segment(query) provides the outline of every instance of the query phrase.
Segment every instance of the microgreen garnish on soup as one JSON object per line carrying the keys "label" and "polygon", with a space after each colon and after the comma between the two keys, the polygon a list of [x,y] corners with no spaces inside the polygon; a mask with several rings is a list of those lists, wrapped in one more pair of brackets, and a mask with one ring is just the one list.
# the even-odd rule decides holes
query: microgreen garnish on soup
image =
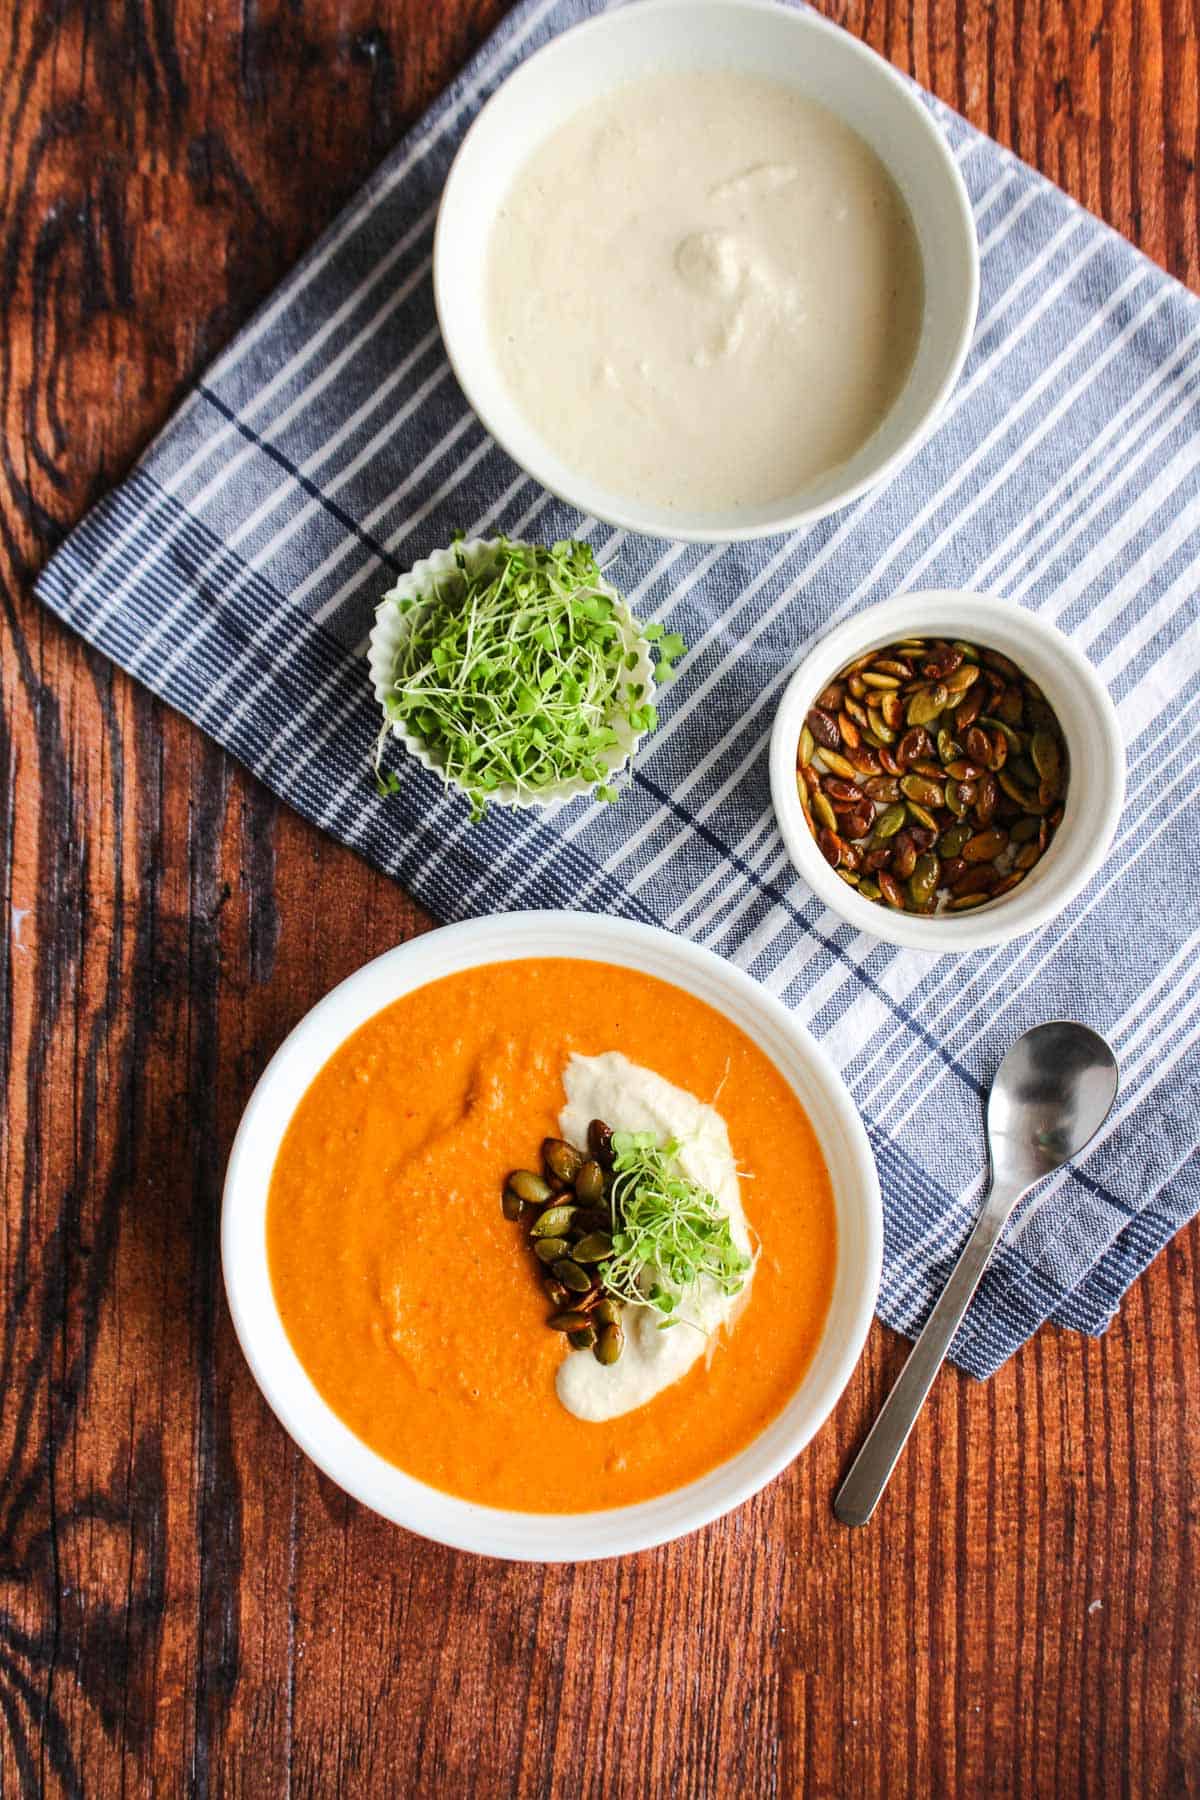
{"label": "microgreen garnish on soup", "polygon": [[[654,645],[657,681],[668,681],[685,646],[678,635],[636,620],[605,583],[591,545],[569,539],[547,547],[501,541],[487,559],[471,560],[456,546],[455,566],[418,597],[397,596],[395,603],[409,618],[398,650],[386,709],[389,720],[420,739],[449,781],[463,790],[477,820],[498,788],[511,783],[533,795],[577,779],[593,784],[598,798],[616,799],[611,763],[623,725],[636,734],[656,728],[658,716],[645,682],[637,676],[642,645]],[[395,779],[379,776],[385,732],[375,758],[381,791],[392,791]]]}
{"label": "microgreen garnish on soup", "polygon": [[614,1171],[612,1205],[617,1227],[613,1235],[613,1256],[601,1265],[601,1276],[610,1291],[630,1303],[648,1305],[674,1324],[682,1301],[703,1281],[713,1282],[729,1298],[739,1293],[752,1262],[733,1242],[728,1216],[719,1208],[715,1196],[685,1174],[677,1161],[680,1144],[672,1140],[660,1146],[652,1134],[613,1132]]}

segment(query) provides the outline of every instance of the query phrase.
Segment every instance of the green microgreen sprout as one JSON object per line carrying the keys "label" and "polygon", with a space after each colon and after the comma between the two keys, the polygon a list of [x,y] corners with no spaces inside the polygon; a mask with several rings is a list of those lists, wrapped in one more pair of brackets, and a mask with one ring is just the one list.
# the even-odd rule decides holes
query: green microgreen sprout
{"label": "green microgreen sprout", "polygon": [[657,683],[668,682],[685,647],[682,638],[656,623],[642,624],[615,599],[604,583],[592,546],[568,539],[550,546],[517,544],[501,539],[490,557],[470,563],[457,542],[454,567],[418,598],[395,596],[395,603],[412,618],[397,655],[385,726],[376,749],[375,774],[380,793],[394,792],[397,778],[381,773],[383,749],[392,722],[421,739],[444,776],[468,796],[473,821],[483,816],[490,796],[506,782],[533,794],[579,778],[593,784],[597,799],[616,800],[611,754],[621,741],[616,726],[624,720],[635,734],[655,729],[659,717],[643,683],[631,678],[639,663],[639,640],[652,647]]}
{"label": "green microgreen sprout", "polygon": [[599,1267],[606,1288],[626,1302],[650,1307],[662,1315],[660,1330],[679,1321],[682,1301],[703,1280],[711,1281],[727,1298],[736,1295],[744,1285],[752,1260],[733,1241],[729,1220],[712,1193],[686,1175],[677,1160],[681,1146],[677,1138],[660,1145],[652,1133],[613,1133],[614,1175],[611,1202],[614,1217],[613,1256]]}

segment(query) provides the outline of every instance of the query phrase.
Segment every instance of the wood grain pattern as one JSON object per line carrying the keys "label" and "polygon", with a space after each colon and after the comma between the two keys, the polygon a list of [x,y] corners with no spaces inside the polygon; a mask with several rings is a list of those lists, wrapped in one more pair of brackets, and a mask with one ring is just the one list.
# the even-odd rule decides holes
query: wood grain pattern
{"label": "wood grain pattern", "polygon": [[[503,0],[10,0],[0,11],[0,347],[4,885],[0,1294],[0,1794],[1094,1795],[1200,1793],[1200,1291],[1195,1227],[1176,1239],[1096,1343],[1046,1329],[987,1386],[944,1377],[873,1530],[851,1535],[832,1521],[830,1491],[904,1354],[880,1327],[832,1425],[792,1470],[749,1507],[685,1543],[620,1564],[535,1571],[462,1558],[399,1533],[339,1495],[287,1441],[259,1398],[236,1348],[220,1289],[217,1223],[222,1164],[244,1099],[273,1047],[311,1002],[363,959],[429,924],[395,887],[301,824],[204,739],[61,629],[30,597],[32,575],[89,501],[118,478],[193,378],[489,29]],[[828,12],[1054,178],[1188,282],[1200,284],[1200,7],[1195,0],[850,1]]]}

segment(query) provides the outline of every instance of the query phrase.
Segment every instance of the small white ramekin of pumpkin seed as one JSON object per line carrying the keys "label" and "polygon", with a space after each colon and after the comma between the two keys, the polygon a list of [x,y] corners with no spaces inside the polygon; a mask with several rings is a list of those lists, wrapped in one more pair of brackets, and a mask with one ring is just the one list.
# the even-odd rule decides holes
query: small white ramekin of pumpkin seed
{"label": "small white ramekin of pumpkin seed", "polygon": [[1115,833],[1124,798],[1124,751],[1115,707],[1102,681],[1081,651],[1049,620],[999,597],[942,590],[901,596],[857,614],[828,632],[801,659],[784,692],[773,727],[770,761],[772,795],[781,835],[798,873],[831,911],[864,932],[904,947],[938,953],[972,951],[1032,932],[1074,902],[1100,871]]}

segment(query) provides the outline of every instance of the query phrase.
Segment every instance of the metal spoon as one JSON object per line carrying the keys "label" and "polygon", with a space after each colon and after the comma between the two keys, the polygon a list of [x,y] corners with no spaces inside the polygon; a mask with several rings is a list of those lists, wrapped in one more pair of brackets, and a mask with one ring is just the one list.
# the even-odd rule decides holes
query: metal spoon
{"label": "metal spoon", "polygon": [[1031,1028],[1011,1047],[997,1071],[987,1104],[987,1133],[991,1180],[977,1223],[903,1369],[834,1500],[834,1513],[843,1524],[862,1525],[869,1519],[885,1487],[1003,1229],[1018,1201],[1034,1186],[1083,1151],[1109,1113],[1118,1088],[1118,1069],[1112,1050],[1096,1032],[1076,1022],[1054,1021]]}

